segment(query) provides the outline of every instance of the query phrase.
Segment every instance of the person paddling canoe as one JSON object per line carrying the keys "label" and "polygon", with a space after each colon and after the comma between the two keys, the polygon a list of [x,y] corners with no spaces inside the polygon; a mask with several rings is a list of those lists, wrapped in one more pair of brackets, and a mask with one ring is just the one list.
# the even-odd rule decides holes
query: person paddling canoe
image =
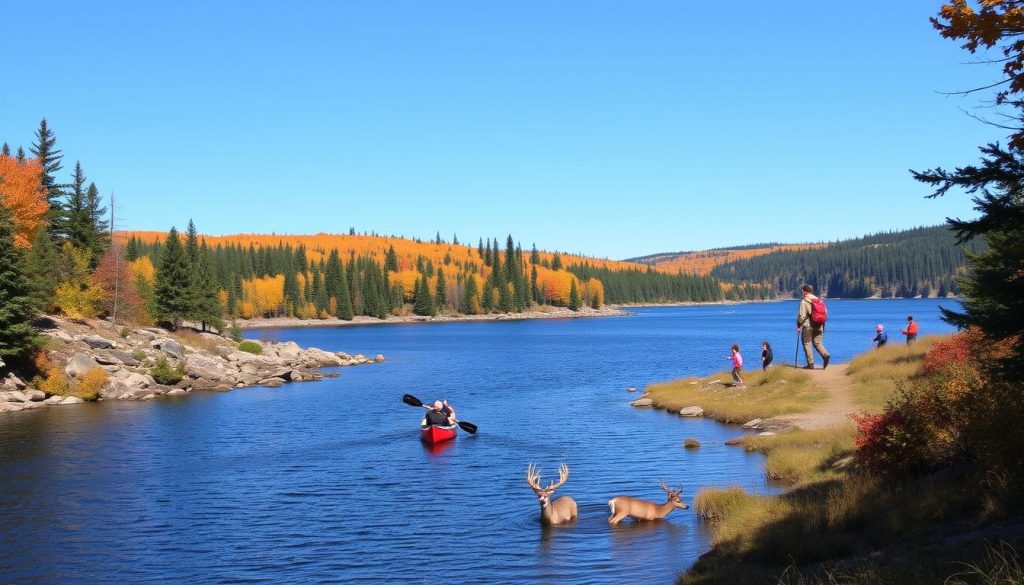
{"label": "person paddling canoe", "polygon": [[446,402],[436,400],[424,418],[423,426],[451,426],[455,424],[454,411],[451,407],[447,406]]}

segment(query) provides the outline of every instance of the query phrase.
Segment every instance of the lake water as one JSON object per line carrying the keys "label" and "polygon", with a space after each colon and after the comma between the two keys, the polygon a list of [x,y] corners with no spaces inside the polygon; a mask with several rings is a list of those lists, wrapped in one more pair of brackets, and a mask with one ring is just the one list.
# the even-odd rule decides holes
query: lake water
{"label": "lake water", "polygon": [[[730,344],[739,343],[750,367],[759,362],[761,340],[773,342],[777,362],[793,360],[796,303],[636,309],[631,317],[285,329],[250,332],[250,337],[295,341],[304,346],[387,356],[386,363],[340,369],[338,379],[143,402],[100,403],[0,415],[0,582],[63,583],[576,583],[669,582],[708,548],[708,528],[689,511],[674,511],[664,522],[608,527],[606,500],[619,493],[663,501],[658,481],[684,485],[684,502],[703,487],[737,485],[763,494],[778,491],[764,480],[763,458],[722,444],[741,429],[630,407],[626,388],[675,377],[726,369]],[[907,313],[920,320],[922,334],[950,331],[938,318],[938,305],[955,306],[954,300],[833,301],[825,342],[838,363],[868,348],[876,323],[886,323],[896,344]],[[426,400],[447,397],[479,430],[435,451],[419,443],[417,425],[423,411],[400,402],[406,391]],[[528,461],[540,465],[544,483],[556,477],[558,462],[568,463],[572,476],[557,494],[576,498],[581,516],[575,526],[541,529],[536,500],[523,478]],[[701,440],[703,448],[685,452],[680,445],[687,436]]]}

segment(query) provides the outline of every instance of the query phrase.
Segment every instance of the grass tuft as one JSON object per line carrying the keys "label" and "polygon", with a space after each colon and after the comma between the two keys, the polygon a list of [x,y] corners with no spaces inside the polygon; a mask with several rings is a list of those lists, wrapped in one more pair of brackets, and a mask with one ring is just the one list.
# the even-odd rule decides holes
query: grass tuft
{"label": "grass tuft", "polygon": [[868,411],[879,412],[883,410],[887,402],[893,395],[899,384],[913,377],[919,372],[922,359],[927,352],[941,336],[928,336],[911,345],[899,344],[886,345],[880,349],[868,351],[857,356],[848,366],[847,375],[851,377],[854,399],[857,405]]}

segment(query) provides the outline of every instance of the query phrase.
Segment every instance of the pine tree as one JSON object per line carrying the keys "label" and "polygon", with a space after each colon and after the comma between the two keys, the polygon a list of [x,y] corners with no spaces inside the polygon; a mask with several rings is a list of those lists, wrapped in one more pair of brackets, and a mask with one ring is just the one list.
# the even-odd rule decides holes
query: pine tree
{"label": "pine tree", "polygon": [[220,303],[220,288],[208,247],[204,241],[199,249],[197,265],[194,270],[195,274],[195,289],[198,294],[194,311],[193,318],[201,322],[202,331],[206,331],[208,325],[219,331],[223,329],[223,309]]}
{"label": "pine tree", "polygon": [[110,243],[109,222],[106,218],[107,208],[102,205],[102,199],[95,184],[91,182],[86,192],[84,212],[88,222],[89,236],[87,242],[88,248],[92,253],[92,257],[98,262]]}
{"label": "pine tree", "polygon": [[11,155],[11,151],[9,146],[5,141],[2,146],[2,148],[0,148],[0,156],[10,157]]}
{"label": "pine tree", "polygon": [[571,283],[570,291],[569,296],[568,308],[573,311],[578,311],[581,305],[581,301],[578,289],[577,288],[576,281],[574,278]]}
{"label": "pine tree", "polygon": [[444,309],[447,305],[447,285],[445,281],[443,270],[439,268],[437,272],[437,280],[435,292],[435,304],[438,309]]}
{"label": "pine tree", "polygon": [[[57,174],[62,168],[61,162],[63,155],[60,150],[56,148],[56,138],[44,117],[36,133],[36,140],[30,150],[43,167],[43,173],[41,177],[41,186],[46,191],[49,208],[50,230],[52,235],[59,233],[60,227],[64,220],[62,198],[64,194],[64,185],[57,183],[56,178]],[[24,153],[19,146],[19,159],[24,159]]]}
{"label": "pine tree", "polygon": [[475,277],[470,276],[466,281],[464,289],[462,301],[460,307],[460,312],[466,315],[470,315],[478,313],[479,309],[476,298],[477,292],[477,286]]}
{"label": "pine tree", "polygon": [[537,265],[533,264],[531,268],[530,285],[531,297],[534,302],[541,303],[542,301],[538,287],[538,274]]}
{"label": "pine tree", "polygon": [[392,244],[389,248],[386,254],[386,259],[385,270],[393,272],[399,272],[399,264],[396,253]]}
{"label": "pine tree", "polygon": [[561,257],[559,254],[555,253],[552,258],[551,267],[552,270],[559,270],[563,268]]}
{"label": "pine tree", "polygon": [[53,307],[54,295],[56,288],[60,281],[61,272],[58,268],[60,261],[60,256],[48,232],[44,229],[39,229],[28,251],[26,262],[26,273],[30,283],[35,309],[40,312],[47,312]]}
{"label": "pine tree", "polygon": [[87,249],[88,231],[87,220],[85,210],[86,188],[86,177],[80,163],[76,161],[69,190],[67,194],[67,200],[62,203],[61,217],[56,218],[54,228],[58,234],[80,249]]}
{"label": "pine tree", "polygon": [[437,314],[434,305],[434,300],[431,294],[427,277],[424,273],[417,282],[415,291],[413,311],[415,315],[430,316]]}
{"label": "pine tree", "polygon": [[14,244],[15,229],[12,214],[6,206],[0,204],[0,361],[21,359],[36,343],[36,332],[33,322],[36,315],[36,304],[31,285],[25,274],[24,258],[21,251]]}
{"label": "pine tree", "polygon": [[138,242],[134,235],[129,239],[127,244],[125,253],[128,261],[131,262],[135,261],[139,256],[139,247]]}
{"label": "pine tree", "polygon": [[23,148],[19,146],[19,147],[16,154],[16,160],[20,163],[24,162],[26,160],[26,156],[25,152]]}
{"label": "pine tree", "polygon": [[182,246],[176,228],[172,227],[162,248],[155,276],[154,287],[157,319],[170,323],[175,330],[192,311],[192,271],[186,252]]}

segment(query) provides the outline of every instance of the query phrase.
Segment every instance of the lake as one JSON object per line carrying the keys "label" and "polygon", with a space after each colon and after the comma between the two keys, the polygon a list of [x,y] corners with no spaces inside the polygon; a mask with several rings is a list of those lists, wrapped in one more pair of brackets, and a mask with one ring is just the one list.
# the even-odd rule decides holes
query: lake
{"label": "lake", "polygon": [[[683,485],[686,503],[703,487],[736,485],[764,494],[780,490],[765,481],[763,458],[723,444],[742,429],[630,407],[627,389],[666,379],[726,370],[730,344],[738,342],[750,369],[759,363],[761,340],[773,343],[777,362],[791,362],[796,342],[794,301],[760,304],[643,308],[626,317],[280,329],[247,332],[248,337],[284,340],[334,351],[386,355],[385,363],[338,369],[338,379],[141,402],[109,402],[0,414],[0,581],[43,583],[472,583],[668,583],[708,549],[708,527],[688,511],[674,511],[664,522],[608,527],[606,500],[621,493],[664,502],[658,480]],[[869,348],[876,323],[885,323],[895,344],[908,313],[920,322],[922,334],[951,331],[939,320],[938,305],[956,308],[955,300],[829,300],[830,321],[824,341],[838,363]],[[417,424],[424,411],[401,403],[403,392],[428,400],[444,397],[481,430],[436,450],[421,445]],[[541,467],[543,483],[556,478],[559,461],[568,463],[572,475],[556,495],[571,495],[580,504],[577,524],[544,530],[538,523],[538,505],[524,478],[529,461]],[[687,436],[701,440],[703,448],[684,452],[681,443]]]}

